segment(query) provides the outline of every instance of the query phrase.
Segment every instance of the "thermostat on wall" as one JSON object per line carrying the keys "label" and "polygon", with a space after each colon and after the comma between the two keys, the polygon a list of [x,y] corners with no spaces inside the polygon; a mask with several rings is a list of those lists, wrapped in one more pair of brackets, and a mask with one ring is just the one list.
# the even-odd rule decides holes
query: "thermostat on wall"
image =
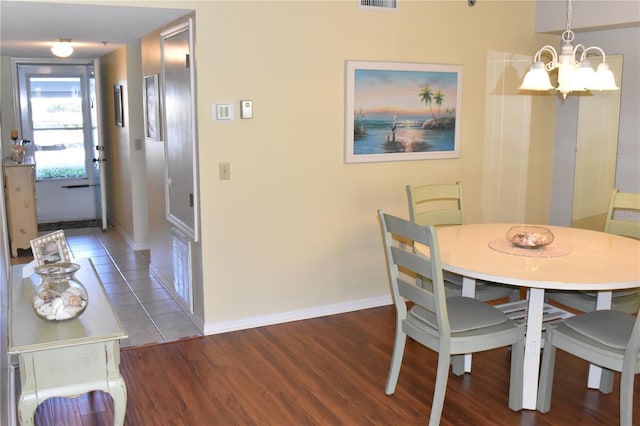
{"label": "thermostat on wall", "polygon": [[241,118],[244,119],[248,119],[252,118],[253,113],[252,106],[252,101],[248,100],[242,100],[241,103]]}

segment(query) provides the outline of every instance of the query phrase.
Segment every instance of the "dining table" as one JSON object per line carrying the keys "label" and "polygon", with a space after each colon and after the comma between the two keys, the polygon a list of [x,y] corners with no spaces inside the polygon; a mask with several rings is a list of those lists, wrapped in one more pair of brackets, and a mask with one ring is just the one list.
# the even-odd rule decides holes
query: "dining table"
{"label": "dining table", "polygon": [[[536,405],[541,348],[543,343],[543,312],[545,305],[545,290],[595,291],[598,295],[595,309],[608,309],[611,305],[612,290],[640,288],[640,240],[597,231],[560,226],[540,225],[550,230],[554,237],[553,242],[543,247],[535,248],[522,248],[514,245],[506,236],[508,229],[519,224],[505,223],[485,223],[436,227],[443,270],[463,276],[463,296],[474,297],[476,280],[488,281],[527,289],[526,310],[526,335],[523,380],[523,409],[535,409]],[[591,366],[588,382],[589,387],[598,389],[600,382],[600,367]]]}

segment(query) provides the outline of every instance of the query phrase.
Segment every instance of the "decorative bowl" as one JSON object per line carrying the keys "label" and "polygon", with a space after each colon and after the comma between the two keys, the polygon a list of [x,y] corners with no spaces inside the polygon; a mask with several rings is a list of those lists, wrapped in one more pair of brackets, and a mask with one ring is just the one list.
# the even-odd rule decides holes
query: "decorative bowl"
{"label": "decorative bowl", "polygon": [[543,227],[535,226],[520,225],[511,227],[506,234],[506,239],[516,246],[522,248],[539,248],[550,244],[554,239],[553,233],[548,229]]}
{"label": "decorative bowl", "polygon": [[75,277],[74,273],[79,270],[80,265],[73,263],[55,263],[35,267],[35,272],[41,277],[41,281],[36,290],[36,294],[33,299],[33,309],[38,316],[49,321],[62,321],[76,318],[84,312],[88,303],[88,295],[86,289],[82,283]]}

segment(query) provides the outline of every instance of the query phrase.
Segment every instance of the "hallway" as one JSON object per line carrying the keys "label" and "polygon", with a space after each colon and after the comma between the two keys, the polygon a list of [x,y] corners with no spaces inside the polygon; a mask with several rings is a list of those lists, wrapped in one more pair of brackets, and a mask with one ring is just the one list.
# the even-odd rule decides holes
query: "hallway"
{"label": "hallway", "polygon": [[[112,229],[103,232],[100,228],[88,228],[66,229],[65,233],[72,258],[91,258],[123,327],[128,335],[128,339],[121,340],[121,347],[133,347],[169,341],[200,335],[198,329],[149,270],[149,251],[133,251],[119,233]],[[29,258],[12,258],[13,264],[28,262]]]}

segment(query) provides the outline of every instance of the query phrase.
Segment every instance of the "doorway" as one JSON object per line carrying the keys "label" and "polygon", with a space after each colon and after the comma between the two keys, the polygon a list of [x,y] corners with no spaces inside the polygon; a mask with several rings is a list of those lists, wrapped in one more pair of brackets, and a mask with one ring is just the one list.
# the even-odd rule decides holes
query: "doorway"
{"label": "doorway", "polygon": [[61,223],[78,223],[84,225],[101,225],[102,198],[100,194],[100,158],[94,159],[94,152],[101,153],[98,137],[95,70],[93,63],[83,64],[54,64],[21,62],[17,61],[13,64],[16,70],[21,132],[27,152],[34,156],[36,167],[36,181],[35,186],[38,223],[41,228],[59,228]]}

